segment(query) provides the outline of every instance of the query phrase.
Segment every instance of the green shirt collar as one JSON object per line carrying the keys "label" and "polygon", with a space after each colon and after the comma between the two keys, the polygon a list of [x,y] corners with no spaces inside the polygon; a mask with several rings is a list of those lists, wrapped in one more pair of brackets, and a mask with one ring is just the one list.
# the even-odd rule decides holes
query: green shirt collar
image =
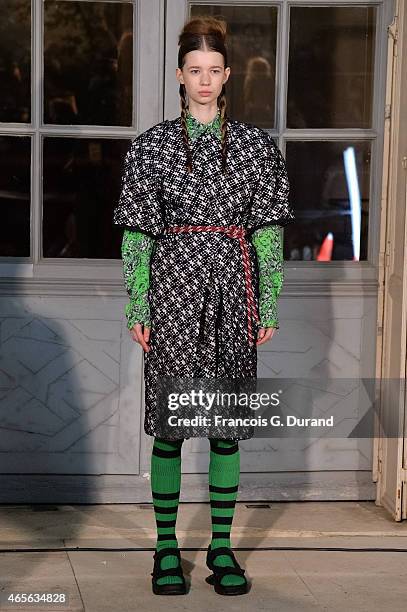
{"label": "green shirt collar", "polygon": [[186,109],[186,122],[189,135],[191,139],[195,139],[203,133],[208,132],[215,134],[221,140],[221,121],[220,110],[218,109],[217,113],[214,119],[210,122],[205,124],[199,121],[190,113],[189,109]]}

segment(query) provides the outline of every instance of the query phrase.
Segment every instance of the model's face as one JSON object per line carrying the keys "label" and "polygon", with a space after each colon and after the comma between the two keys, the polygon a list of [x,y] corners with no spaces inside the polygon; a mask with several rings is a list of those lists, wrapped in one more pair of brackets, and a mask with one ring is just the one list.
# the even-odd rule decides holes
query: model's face
{"label": "model's face", "polygon": [[224,59],[221,53],[214,51],[205,51],[195,50],[187,53],[184,58],[185,62],[182,71],[177,67],[176,75],[179,82],[185,85],[186,91],[189,98],[200,104],[207,104],[216,101],[221,92],[223,84],[228,80],[230,72],[230,67],[224,68]]}

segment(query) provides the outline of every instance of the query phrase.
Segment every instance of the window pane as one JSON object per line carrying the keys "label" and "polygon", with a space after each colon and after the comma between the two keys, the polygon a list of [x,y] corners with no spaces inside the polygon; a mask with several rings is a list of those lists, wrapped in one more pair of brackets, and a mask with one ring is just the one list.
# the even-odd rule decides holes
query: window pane
{"label": "window pane", "polygon": [[291,7],[290,13],[289,73],[288,84],[287,123],[288,128],[370,128],[372,124],[374,45],[376,22],[376,7]]}
{"label": "window pane", "polygon": [[122,231],[112,226],[113,210],[119,198],[123,160],[131,141],[94,138],[66,138],[48,137],[44,139],[43,214],[43,257],[96,258],[120,258],[120,243]]}
{"label": "window pane", "polygon": [[132,125],[133,4],[124,2],[105,2],[65,1],[45,0],[44,45],[44,122],[52,124],[70,124],[128,126]]}
{"label": "window pane", "polygon": [[350,142],[292,142],[287,142],[286,151],[287,169],[290,177],[291,193],[296,212],[296,223],[286,227],[284,231],[285,258],[291,260],[354,260],[367,260],[368,234],[369,194],[371,146],[368,141]]}
{"label": "window pane", "polygon": [[275,128],[275,88],[276,66],[277,7],[258,6],[191,5],[191,16],[210,15],[223,18],[227,23],[228,40],[227,44],[228,56],[228,64],[231,69],[229,79],[225,85],[228,105],[227,112],[234,119],[253,123],[264,128]]}
{"label": "window pane", "polygon": [[31,121],[31,34],[31,0],[2,0],[0,6],[0,122],[28,123]]}
{"label": "window pane", "polygon": [[30,257],[30,178],[31,156],[31,139],[28,137],[0,136],[0,186],[1,208],[0,239],[0,256]]}

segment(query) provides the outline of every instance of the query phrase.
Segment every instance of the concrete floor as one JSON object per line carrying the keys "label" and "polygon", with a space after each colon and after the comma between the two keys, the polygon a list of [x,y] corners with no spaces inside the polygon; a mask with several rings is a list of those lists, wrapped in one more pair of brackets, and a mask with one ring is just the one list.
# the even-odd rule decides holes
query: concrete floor
{"label": "concrete floor", "polygon": [[[210,539],[210,506],[202,503],[180,503],[176,534],[182,551],[184,573],[191,588],[186,596],[153,596],[151,589],[152,556],[155,545],[155,524],[153,508],[150,504],[30,506],[0,505],[0,610],[85,610],[89,612],[124,612],[138,610],[184,610],[270,610],[281,612],[303,610],[382,610],[404,611],[407,607],[407,522],[397,523],[372,502],[332,502],[270,503],[267,509],[245,502],[237,503],[232,530],[232,544],[237,558],[251,584],[251,591],[244,596],[224,597],[217,595],[204,579],[210,573],[205,564],[206,549]],[[5,602],[10,593],[66,593],[68,603],[33,605]],[[333,548],[345,548],[350,550],[328,550]]]}

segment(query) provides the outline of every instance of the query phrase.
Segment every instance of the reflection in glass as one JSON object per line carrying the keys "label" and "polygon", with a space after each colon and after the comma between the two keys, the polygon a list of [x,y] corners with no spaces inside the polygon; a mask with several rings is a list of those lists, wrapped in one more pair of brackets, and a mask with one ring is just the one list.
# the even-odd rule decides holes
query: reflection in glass
{"label": "reflection in glass", "polygon": [[46,137],[44,141],[43,206],[43,256],[47,258],[120,258],[120,247],[122,231],[112,224],[113,210],[119,198],[124,157],[130,145],[130,141],[94,138],[71,138]]}
{"label": "reflection in glass", "polygon": [[376,21],[376,7],[297,7],[290,7],[290,30],[287,113],[287,128],[370,128],[372,124],[374,48]]}
{"label": "reflection in glass", "polygon": [[231,68],[230,78],[225,85],[226,94],[228,103],[227,112],[233,119],[252,123],[263,128],[275,128],[275,88],[276,66],[277,7],[260,6],[191,5],[191,17],[202,15],[209,15],[224,19],[227,24],[227,37],[228,63]]}
{"label": "reflection in glass", "polygon": [[31,121],[31,5],[31,0],[1,0],[0,7],[0,122],[28,123]]}
{"label": "reflection in glass", "polygon": [[289,141],[286,146],[286,154],[287,168],[290,179],[290,196],[295,204],[296,223],[288,226],[284,230],[285,260],[317,260],[321,261],[340,260],[367,260],[370,166],[371,146],[369,141],[329,142],[303,142]]}
{"label": "reflection in glass", "polygon": [[30,179],[31,157],[31,137],[9,136],[0,136],[0,199],[2,219],[0,225],[0,256],[25,257],[30,257]]}
{"label": "reflection in glass", "polygon": [[132,126],[133,16],[133,5],[128,2],[98,2],[45,0],[44,45],[44,122],[52,124],[66,124],[128,126]]}

